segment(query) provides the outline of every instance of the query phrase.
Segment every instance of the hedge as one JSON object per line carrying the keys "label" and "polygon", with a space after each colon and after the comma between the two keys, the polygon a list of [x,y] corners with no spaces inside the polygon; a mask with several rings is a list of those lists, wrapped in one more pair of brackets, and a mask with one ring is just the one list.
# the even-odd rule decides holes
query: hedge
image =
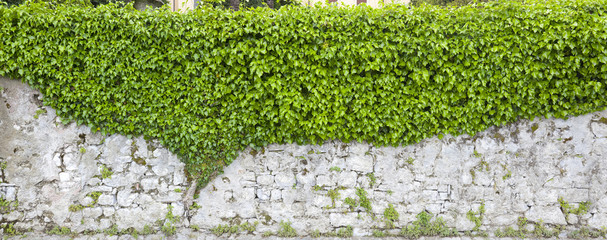
{"label": "hedge", "polygon": [[333,139],[365,141],[378,145],[410,144],[435,135],[474,133],[488,128],[538,116],[566,117],[604,109],[607,101],[607,0],[553,1],[503,1],[456,8],[393,6],[377,9],[366,7],[285,7],[278,10],[259,8],[246,11],[235,11],[204,8],[185,14],[171,13],[167,8],[142,12],[109,4],[93,8],[70,6],[48,6],[32,3],[10,8],[0,7],[0,75],[21,79],[44,94],[44,105],[54,107],[62,119],[87,125],[106,134],[115,133],[157,139],[185,162],[190,175],[206,182],[234,159],[238,152],[248,146],[259,147],[274,143],[314,144]]}

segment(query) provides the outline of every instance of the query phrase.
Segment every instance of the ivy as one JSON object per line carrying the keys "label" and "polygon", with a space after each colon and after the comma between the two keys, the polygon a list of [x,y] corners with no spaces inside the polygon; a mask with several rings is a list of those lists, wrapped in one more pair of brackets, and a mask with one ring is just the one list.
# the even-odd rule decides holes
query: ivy
{"label": "ivy", "polygon": [[170,12],[167,6],[149,11],[137,11],[130,5],[107,4],[94,7],[78,5],[54,5],[30,2],[12,7],[0,6],[0,75],[20,79],[44,94],[44,105],[53,107],[65,122],[73,121],[105,134],[119,134],[157,139],[185,162],[190,176],[205,183],[218,174],[246,147],[258,148],[272,143],[317,144],[331,139],[365,141],[378,145],[410,144],[435,135],[474,133],[488,128],[538,116],[566,117],[604,109],[607,99],[607,35],[606,0],[585,0],[532,1],[502,1],[452,8],[424,5],[417,7],[390,5],[377,10],[365,6],[333,8],[286,6],[276,10],[265,8],[237,11],[205,7],[183,14]]}

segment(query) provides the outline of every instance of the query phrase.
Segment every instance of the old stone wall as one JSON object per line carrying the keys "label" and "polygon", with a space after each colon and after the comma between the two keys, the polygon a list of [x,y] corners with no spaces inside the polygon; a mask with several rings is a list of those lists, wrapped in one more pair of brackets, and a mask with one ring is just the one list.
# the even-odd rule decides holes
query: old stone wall
{"label": "old stone wall", "polygon": [[589,237],[603,235],[607,220],[607,110],[568,119],[548,119],[524,120],[505,126],[491,128],[474,136],[431,138],[410,146],[382,147],[364,143],[327,142],[321,145],[271,145],[257,150],[247,149],[220,175],[195,195],[194,204],[187,204],[188,183],[184,173],[184,164],[174,155],[154,141],[147,141],[140,137],[131,139],[118,135],[105,136],[73,123],[63,125],[53,109],[41,105],[41,94],[18,81],[0,78],[0,226],[3,236],[47,238],[51,235],[57,238],[143,238],[214,239],[219,237],[248,239],[291,235],[313,237],[319,236],[356,237],[397,235],[415,237],[422,234],[465,237],[472,236],[532,236]]}

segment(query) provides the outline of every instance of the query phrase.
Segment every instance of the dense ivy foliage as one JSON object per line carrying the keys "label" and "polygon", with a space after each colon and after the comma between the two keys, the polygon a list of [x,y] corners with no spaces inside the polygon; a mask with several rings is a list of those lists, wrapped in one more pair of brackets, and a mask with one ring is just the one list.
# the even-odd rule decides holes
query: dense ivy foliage
{"label": "dense ivy foliage", "polygon": [[208,4],[208,5],[225,9],[229,9],[238,10],[254,8],[261,7],[268,7],[274,9],[279,9],[284,6],[291,5],[299,5],[300,3],[296,0],[239,0],[233,1],[235,0],[201,0],[198,4]]}
{"label": "dense ivy foliage", "polygon": [[23,1],[21,0],[0,0],[0,5],[4,5],[8,6],[17,5],[23,3]]}
{"label": "dense ivy foliage", "polygon": [[411,4],[415,6],[418,6],[424,4],[428,4],[442,6],[456,6],[454,7],[461,6],[482,2],[496,1],[494,0],[411,0],[410,3]]}
{"label": "dense ivy foliage", "polygon": [[[132,0],[33,0],[35,1],[39,1],[54,5],[61,4],[69,4],[87,6],[95,6],[112,3],[115,3],[123,5],[131,1]],[[0,0],[0,5],[6,5],[10,7],[10,6],[23,4],[28,0]],[[161,0],[157,0],[157,2],[162,2]]]}
{"label": "dense ivy foliage", "polygon": [[409,144],[437,134],[473,134],[486,128],[540,115],[564,117],[603,109],[607,102],[607,0],[570,0],[542,2],[493,2],[482,5],[457,8],[390,6],[380,9],[365,7],[284,7],[279,10],[260,8],[250,11],[234,11],[205,8],[185,14],[171,13],[166,8],[144,12],[108,5],[92,8],[70,6],[46,7],[42,4],[27,4],[11,8],[0,8],[0,75],[21,79],[44,94],[44,103],[56,109],[59,116],[101,131],[105,134],[116,133],[158,139],[186,163],[190,172],[205,181],[233,160],[238,151],[248,146],[260,147],[270,143],[317,143],[332,139],[367,141],[379,145]]}

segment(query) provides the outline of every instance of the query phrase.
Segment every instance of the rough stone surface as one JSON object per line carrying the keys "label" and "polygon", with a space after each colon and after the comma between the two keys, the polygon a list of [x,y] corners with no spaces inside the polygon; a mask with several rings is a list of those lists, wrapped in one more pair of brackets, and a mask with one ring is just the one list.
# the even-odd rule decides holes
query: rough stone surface
{"label": "rough stone surface", "polygon": [[[524,120],[501,127],[493,127],[474,136],[446,136],[441,139],[434,137],[409,146],[379,147],[364,143],[348,143],[328,141],[321,145],[269,145],[260,150],[245,149],[225,171],[198,192],[193,206],[184,206],[184,199],[189,185],[184,173],[184,164],[174,155],[154,141],[147,141],[140,137],[131,139],[119,135],[105,136],[73,123],[63,125],[53,109],[41,105],[42,94],[17,81],[0,78],[0,167],[0,197],[10,203],[19,202],[0,211],[0,224],[11,224],[21,230],[33,230],[27,235],[36,238],[50,238],[45,232],[56,226],[69,228],[77,239],[119,239],[102,232],[114,229],[143,231],[148,228],[155,232],[145,238],[159,238],[168,224],[177,228],[176,239],[216,239],[210,230],[221,224],[259,223],[252,235],[243,233],[232,237],[242,239],[259,239],[265,231],[277,232],[282,221],[290,221],[299,235],[309,235],[315,230],[326,233],[352,226],[354,236],[369,236],[377,228],[385,228],[384,210],[391,204],[400,215],[394,226],[400,228],[412,224],[422,211],[442,218],[447,226],[462,232],[475,229],[475,225],[467,216],[470,212],[478,216],[482,205],[484,209],[480,229],[489,232],[509,226],[515,227],[520,217],[525,217],[530,224],[542,222],[551,226],[562,225],[566,233],[584,226],[597,229],[607,225],[607,141],[607,110],[567,119],[548,119]],[[586,202],[590,203],[587,212],[577,215],[564,213],[559,202],[560,197],[574,209]],[[360,202],[359,194],[365,191],[371,207],[368,213],[364,207],[347,205],[345,199],[350,198]],[[103,169],[111,171],[110,177],[101,173]],[[79,206],[83,209],[69,210]]]}
{"label": "rough stone surface", "polygon": [[566,225],[567,223],[565,216],[561,210],[558,206],[535,206],[530,208],[530,210],[526,214],[526,218],[531,221],[536,222],[542,221],[545,223],[549,224],[562,225]]}

